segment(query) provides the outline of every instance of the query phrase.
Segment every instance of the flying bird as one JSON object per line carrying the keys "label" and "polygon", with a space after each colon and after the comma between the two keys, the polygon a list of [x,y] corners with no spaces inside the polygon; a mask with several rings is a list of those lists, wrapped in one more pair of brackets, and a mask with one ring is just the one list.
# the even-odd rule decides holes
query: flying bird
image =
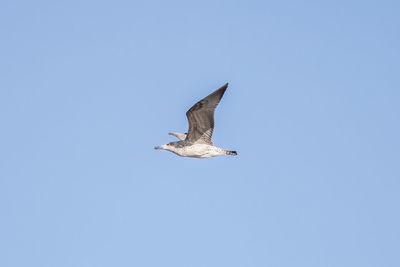
{"label": "flying bird", "polygon": [[155,149],[161,149],[170,151],[180,156],[186,157],[203,158],[225,155],[237,155],[236,151],[227,150],[214,146],[211,140],[214,128],[214,112],[228,86],[228,83],[201,100],[191,107],[186,113],[188,119],[189,125],[188,133],[168,133],[176,137],[181,141],[172,142],[159,146],[155,147]]}

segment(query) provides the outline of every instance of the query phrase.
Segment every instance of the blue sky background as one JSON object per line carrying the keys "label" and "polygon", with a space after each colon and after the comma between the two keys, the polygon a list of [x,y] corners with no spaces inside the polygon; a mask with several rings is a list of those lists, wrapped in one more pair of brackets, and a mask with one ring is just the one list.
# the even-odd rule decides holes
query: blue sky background
{"label": "blue sky background", "polygon": [[[399,1],[1,1],[0,9],[0,266],[8,267],[21,266],[60,267],[117,266],[228,267],[245,266],[386,266],[400,266],[400,163],[400,75]],[[171,131],[185,132],[187,128],[185,113],[194,103],[226,83],[230,85],[216,112],[215,145],[238,151],[239,156],[204,159],[182,158],[166,151],[155,151],[152,147],[174,140],[166,134]]]}

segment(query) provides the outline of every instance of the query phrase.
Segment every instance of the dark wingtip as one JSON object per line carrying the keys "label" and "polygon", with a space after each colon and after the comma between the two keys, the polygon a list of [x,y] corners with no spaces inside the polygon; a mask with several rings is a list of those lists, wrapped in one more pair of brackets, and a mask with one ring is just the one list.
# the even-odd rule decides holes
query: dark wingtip
{"label": "dark wingtip", "polygon": [[222,97],[225,92],[227,88],[229,83],[227,83],[225,84],[215,91],[217,92],[221,92],[222,90],[221,99]]}

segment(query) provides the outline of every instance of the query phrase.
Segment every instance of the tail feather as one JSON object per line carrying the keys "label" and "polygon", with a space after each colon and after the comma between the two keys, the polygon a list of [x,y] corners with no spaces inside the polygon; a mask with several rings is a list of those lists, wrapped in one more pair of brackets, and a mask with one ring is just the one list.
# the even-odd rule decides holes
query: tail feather
{"label": "tail feather", "polygon": [[238,152],[234,151],[225,150],[226,155],[232,155],[236,156],[238,154],[236,153]]}

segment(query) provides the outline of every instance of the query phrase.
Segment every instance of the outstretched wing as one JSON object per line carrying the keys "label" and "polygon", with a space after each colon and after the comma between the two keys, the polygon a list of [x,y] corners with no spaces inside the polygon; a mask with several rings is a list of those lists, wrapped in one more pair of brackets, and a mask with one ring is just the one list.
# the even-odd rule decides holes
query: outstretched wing
{"label": "outstretched wing", "polygon": [[189,124],[189,128],[187,136],[185,140],[192,143],[200,143],[213,145],[211,140],[213,132],[214,126],[214,113],[215,109],[219,103],[229,84],[227,83],[217,90],[198,102],[187,111],[186,114]]}

